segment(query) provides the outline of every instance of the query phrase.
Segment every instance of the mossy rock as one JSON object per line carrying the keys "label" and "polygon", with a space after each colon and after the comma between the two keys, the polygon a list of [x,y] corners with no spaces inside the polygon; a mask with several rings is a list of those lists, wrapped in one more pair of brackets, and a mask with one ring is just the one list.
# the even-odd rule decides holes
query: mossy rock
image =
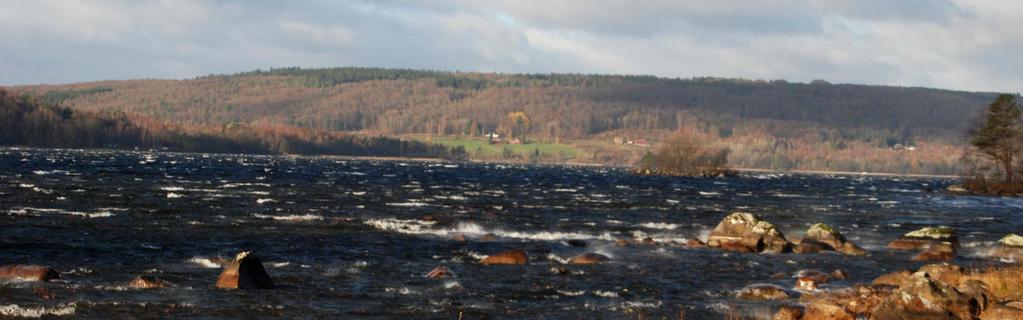
{"label": "mossy rock", "polygon": [[1023,248],[1023,236],[1015,234],[1008,234],[1002,238],[999,242],[1004,245],[1014,247],[1019,247]]}
{"label": "mossy rock", "polygon": [[907,238],[925,239],[942,240],[949,240],[957,237],[955,230],[951,228],[943,226],[936,227],[925,227],[905,234],[904,237]]}

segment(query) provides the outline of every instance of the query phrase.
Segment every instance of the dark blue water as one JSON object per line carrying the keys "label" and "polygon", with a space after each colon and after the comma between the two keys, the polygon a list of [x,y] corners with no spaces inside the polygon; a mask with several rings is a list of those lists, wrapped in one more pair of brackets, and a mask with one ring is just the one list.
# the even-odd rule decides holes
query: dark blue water
{"label": "dark blue water", "polygon": [[[850,279],[825,284],[834,288],[869,281],[881,273],[922,264],[909,261],[911,254],[885,251],[884,244],[901,234],[929,224],[956,227],[964,245],[959,264],[995,263],[975,250],[1023,227],[1020,199],[948,196],[941,192],[952,180],[763,174],[721,179],[701,179],[633,176],[620,169],[328,159],[324,158],[56,150],[0,149],[0,262],[50,265],[62,273],[62,280],[45,283],[0,281],[0,315],[64,314],[78,318],[413,318],[458,319],[533,318],[676,318],[682,310],[688,319],[719,319],[729,312],[761,317],[780,302],[748,302],[735,299],[732,292],[750,283],[775,283],[791,289],[794,279],[771,276],[806,269],[847,271]],[[702,237],[731,211],[750,211],[776,224],[791,238],[797,238],[813,222],[829,223],[871,252],[865,258],[831,254],[736,254],[669,244]],[[259,291],[226,291],[213,288],[219,272],[217,257],[231,257],[246,249],[258,254],[279,288]],[[481,256],[518,247],[526,250],[531,260],[527,266],[483,266],[476,263]],[[612,263],[589,266],[562,265],[563,260],[586,251],[610,255]],[[140,290],[127,287],[128,280],[143,274],[154,275],[175,285],[165,289]],[[423,276],[436,266],[447,266],[458,276],[440,281]],[[663,245],[616,246],[614,240],[653,238]],[[586,240],[586,248],[566,245],[569,239]],[[475,240],[485,232],[497,235],[496,241]],[[455,234],[466,234],[467,242],[451,240]],[[551,272],[563,266],[570,274]]]}

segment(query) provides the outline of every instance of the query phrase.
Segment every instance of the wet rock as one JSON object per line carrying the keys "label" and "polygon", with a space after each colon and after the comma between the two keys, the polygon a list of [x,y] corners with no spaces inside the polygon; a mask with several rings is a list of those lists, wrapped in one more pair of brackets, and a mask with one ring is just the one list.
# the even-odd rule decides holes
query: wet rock
{"label": "wet rock", "polygon": [[497,253],[486,257],[480,261],[480,264],[485,265],[523,265],[528,263],[528,258],[526,252],[521,249],[514,250]]}
{"label": "wet rock", "polygon": [[770,284],[751,284],[739,290],[736,294],[737,298],[747,300],[779,300],[788,299],[790,296],[784,289],[776,285]]}
{"label": "wet rock", "polygon": [[871,313],[871,319],[972,319],[979,315],[981,310],[973,298],[960,292],[950,284],[930,278],[926,273],[918,272],[913,275],[910,282],[897,289],[885,298]]}
{"label": "wet rock", "polygon": [[829,277],[832,279],[839,280],[843,280],[847,279],[847,275],[844,271],[840,269],[836,269],[829,274]]}
{"label": "wet rock", "polygon": [[773,316],[772,320],[798,320],[802,318],[804,313],[802,307],[795,305],[782,305],[777,312]]}
{"label": "wet rock", "polygon": [[914,273],[909,270],[900,270],[882,275],[878,277],[873,280],[872,284],[877,285],[885,285],[898,287],[909,281],[909,277]]}
{"label": "wet rock", "polygon": [[893,288],[889,286],[879,285],[872,285],[868,286],[858,285],[853,287],[827,291],[818,291],[805,294],[800,298],[806,307],[803,319],[852,319],[858,315],[869,315],[872,309],[876,306],[892,292]]}
{"label": "wet rock", "polygon": [[782,233],[772,224],[751,213],[735,212],[724,218],[712,231],[708,239],[708,246],[724,250],[742,252],[757,252],[778,253],[789,252],[792,246]]}
{"label": "wet rock", "polygon": [[818,244],[811,241],[807,242],[804,241],[795,246],[792,251],[795,253],[804,254],[818,253],[824,249]]}
{"label": "wet rock", "polygon": [[587,243],[585,241],[576,239],[572,239],[565,242],[570,246],[575,247],[586,247],[587,245]]}
{"label": "wet rock", "polygon": [[808,278],[818,283],[823,283],[829,281],[829,277],[828,275],[816,270],[805,269],[797,271],[794,275],[795,278]]}
{"label": "wet rock", "polygon": [[951,193],[966,193],[970,191],[961,185],[948,185],[950,186],[946,187],[946,191],[950,192]]}
{"label": "wet rock", "polygon": [[49,267],[36,265],[7,265],[3,266],[0,266],[0,279],[10,279],[26,281],[46,281],[55,279],[59,279],[60,276],[58,272]]}
{"label": "wet rock", "polygon": [[939,264],[930,264],[920,267],[917,272],[921,272],[927,275],[927,277],[953,285],[953,286],[957,286],[964,281],[965,274],[965,270],[959,266],[947,263],[941,263]]}
{"label": "wet rock", "polygon": [[457,234],[453,236],[452,239],[453,240],[460,242],[466,242],[467,240],[464,234]]}
{"label": "wet rock", "polygon": [[932,245],[922,252],[912,258],[913,261],[950,261],[955,259],[956,254],[955,248],[948,244],[940,243]]}
{"label": "wet rock", "polygon": [[983,311],[979,316],[979,320],[1016,320],[1023,319],[1023,309],[1018,308],[1005,305],[995,305]]}
{"label": "wet rock", "polygon": [[807,230],[802,241],[804,243],[813,243],[818,244],[825,250],[837,251],[845,245],[848,241],[839,231],[823,223],[816,223]]}
{"label": "wet rock", "polygon": [[429,272],[426,276],[432,279],[441,279],[446,278],[455,277],[455,275],[451,270],[444,266],[439,266]]}
{"label": "wet rock", "polygon": [[653,238],[647,237],[643,239],[641,243],[645,245],[656,245],[656,241]]}
{"label": "wet rock", "polygon": [[497,235],[492,233],[487,233],[479,237],[479,240],[484,241],[493,241],[498,239]]}
{"label": "wet rock", "polygon": [[889,243],[888,248],[898,250],[922,250],[937,244],[946,244],[950,245],[954,248],[959,248],[960,244],[956,232],[951,228],[940,226],[942,227],[926,227],[907,233],[896,240]]}
{"label": "wet rock", "polygon": [[1008,234],[998,241],[1000,244],[1008,246],[1013,247],[1023,248],[1023,237],[1016,234]]}
{"label": "wet rock", "polygon": [[798,277],[795,286],[796,290],[805,291],[813,291],[817,290],[817,286],[818,282],[815,278],[811,277]]}
{"label": "wet rock", "polygon": [[567,262],[570,264],[582,265],[597,264],[607,262],[611,260],[610,258],[604,255],[596,253],[585,253],[573,257]]}
{"label": "wet rock", "polygon": [[615,244],[618,246],[627,246],[634,245],[635,243],[635,241],[630,239],[619,239],[615,241]]}
{"label": "wet rock", "polygon": [[231,263],[222,272],[217,280],[216,287],[226,289],[266,289],[273,288],[274,286],[270,277],[266,272],[263,265],[258,257],[248,251],[239,253]]}
{"label": "wet rock", "polygon": [[846,242],[839,248],[836,251],[847,255],[860,256],[866,255],[867,252],[863,249],[855,244],[851,242]]}
{"label": "wet rock", "polygon": [[140,289],[165,288],[170,287],[169,283],[161,280],[154,276],[148,275],[141,275],[136,277],[129,282],[129,287]]}
{"label": "wet rock", "polygon": [[550,269],[551,273],[553,273],[559,275],[569,275],[572,273],[567,268],[561,267],[553,267]]}
{"label": "wet rock", "polygon": [[989,253],[990,256],[996,257],[1008,260],[1017,261],[1023,261],[1023,237],[1015,234],[1009,234],[998,241],[998,243]]}
{"label": "wet rock", "polygon": [[688,239],[686,244],[688,247],[699,248],[706,247],[706,243],[697,238],[690,238],[692,239]]}

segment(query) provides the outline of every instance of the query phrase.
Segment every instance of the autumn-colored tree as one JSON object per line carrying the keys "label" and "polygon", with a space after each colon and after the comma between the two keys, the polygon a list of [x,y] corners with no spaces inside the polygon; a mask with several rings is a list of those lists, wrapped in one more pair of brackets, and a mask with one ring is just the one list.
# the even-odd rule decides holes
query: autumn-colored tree
{"label": "autumn-colored tree", "polygon": [[685,176],[702,176],[717,175],[725,172],[729,150],[725,148],[714,148],[704,139],[695,134],[685,133],[680,133],[667,140],[655,153],[648,153],[641,162],[638,171],[642,173]]}

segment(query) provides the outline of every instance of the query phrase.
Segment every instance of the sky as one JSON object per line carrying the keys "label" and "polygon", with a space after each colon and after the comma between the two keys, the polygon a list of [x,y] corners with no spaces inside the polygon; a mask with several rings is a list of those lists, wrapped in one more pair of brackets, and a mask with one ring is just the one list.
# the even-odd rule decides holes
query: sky
{"label": "sky", "polygon": [[1023,5],[1013,0],[850,0],[820,1],[752,0],[745,1],[611,0],[453,0],[449,1],[271,0],[0,0],[0,85],[77,82],[116,79],[167,78],[180,79],[277,67],[329,67],[352,66],[513,73],[569,73],[638,74],[685,78],[702,76],[808,82],[819,78],[830,82],[930,87],[976,91],[1021,92],[1023,80]]}

